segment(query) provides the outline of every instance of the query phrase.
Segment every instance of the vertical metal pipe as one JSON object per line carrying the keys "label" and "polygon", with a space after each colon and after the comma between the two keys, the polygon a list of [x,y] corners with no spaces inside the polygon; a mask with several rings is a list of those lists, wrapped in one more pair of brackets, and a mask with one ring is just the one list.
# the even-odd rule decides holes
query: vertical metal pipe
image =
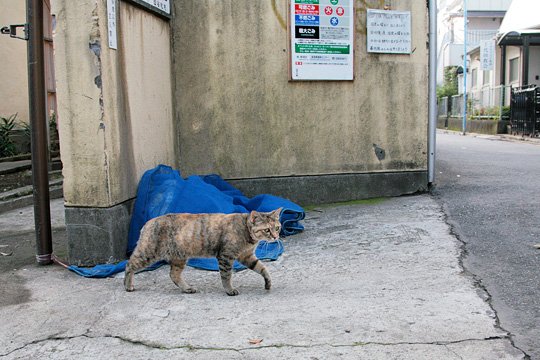
{"label": "vertical metal pipe", "polygon": [[529,84],[528,78],[529,72],[529,36],[527,35],[523,35],[523,45],[522,70],[522,86],[525,86]]}
{"label": "vertical metal pipe", "polygon": [[463,0],[463,8],[464,14],[463,18],[464,22],[464,48],[463,71],[464,81],[463,88],[464,86],[463,93],[463,112],[462,129],[462,133],[466,135],[467,101],[467,39],[468,25],[467,0]]}
{"label": "vertical metal pipe", "polygon": [[28,53],[29,111],[31,130],[31,142],[33,189],[34,213],[37,251],[36,260],[41,265],[52,264],[52,243],[48,170],[48,155],[47,126],[45,86],[44,48],[43,23],[43,0],[27,0],[27,6],[28,42],[27,47]]}
{"label": "vertical metal pipe", "polygon": [[506,45],[502,45],[501,48],[501,62],[500,67],[501,65],[500,78],[500,85],[505,85],[506,77]]}
{"label": "vertical metal pipe", "polygon": [[429,98],[428,102],[429,106],[428,135],[428,184],[433,184],[435,176],[436,131],[437,121],[437,109],[436,86],[437,54],[437,11],[436,0],[430,0],[429,3],[429,91]]}
{"label": "vertical metal pipe", "polygon": [[501,66],[500,75],[500,89],[501,87],[500,94],[500,113],[499,120],[502,121],[502,108],[504,107],[506,94],[506,84],[505,86],[506,78],[506,45],[502,45],[501,50],[501,61],[500,68]]}

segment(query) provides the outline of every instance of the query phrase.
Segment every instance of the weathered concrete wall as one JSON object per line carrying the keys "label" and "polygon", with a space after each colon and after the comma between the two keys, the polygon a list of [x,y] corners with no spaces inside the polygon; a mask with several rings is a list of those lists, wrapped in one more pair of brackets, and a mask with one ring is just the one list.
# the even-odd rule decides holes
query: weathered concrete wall
{"label": "weathered concrete wall", "polygon": [[[427,105],[428,73],[427,33],[428,19],[425,1],[399,0],[390,1],[368,0],[356,1],[355,60],[355,82],[288,82],[287,0],[201,0],[196,1],[174,1],[175,17],[173,22],[176,118],[178,129],[180,168],[184,174],[216,172],[229,179],[253,179],[267,177],[387,172],[425,171],[427,167]],[[382,8],[386,2],[395,10],[410,10],[412,14],[413,53],[409,55],[368,54],[366,50],[366,8]]]}
{"label": "weathered concrete wall", "polygon": [[111,207],[134,197],[138,181],[144,171],[160,163],[174,165],[174,129],[171,121],[172,111],[170,45],[170,32],[169,23],[145,11],[120,1],[118,14],[118,50],[108,49],[106,0],[90,0],[78,1],[58,0],[52,3],[57,20],[57,29],[55,38],[60,136],[64,169],[64,193],[66,206],[97,207]]}
{"label": "weathered concrete wall", "polygon": [[171,71],[170,28],[169,22],[139,8],[122,1],[118,1],[118,50],[108,48],[106,0],[57,0],[52,4],[57,20],[57,30],[55,39],[60,141],[64,180],[64,196],[66,207],[66,225],[69,248],[68,260],[72,264],[85,265],[122,260],[126,255],[131,210],[138,183],[143,173],[159,164],[175,165],[175,132],[172,120],[173,113]]}
{"label": "weathered concrete wall", "polygon": [[[16,113],[19,121],[24,122],[28,122],[28,89],[26,41],[11,38],[7,35],[0,35],[0,52],[1,56],[0,77],[0,116],[7,117]],[[0,27],[12,24],[22,24],[26,23],[26,6],[25,1],[0,0]],[[24,32],[18,28],[18,35],[23,36]]]}

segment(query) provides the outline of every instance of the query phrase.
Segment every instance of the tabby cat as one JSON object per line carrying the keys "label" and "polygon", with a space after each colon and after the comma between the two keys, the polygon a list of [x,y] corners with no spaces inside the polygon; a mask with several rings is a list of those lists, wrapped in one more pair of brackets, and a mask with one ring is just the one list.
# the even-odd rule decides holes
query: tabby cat
{"label": "tabby cat", "polygon": [[271,289],[271,279],[263,263],[255,257],[254,252],[255,247],[260,240],[267,240],[274,241],[278,239],[281,227],[279,220],[282,207],[274,211],[266,213],[253,211],[248,214],[168,214],[149,220],[142,229],[138,243],[126,266],[124,284],[126,291],[134,291],[133,278],[135,272],[158,260],[166,260],[170,265],[170,276],[173,282],[186,293],[195,293],[196,289],[187,284],[182,277],[182,272],[188,259],[192,257],[217,257],[222,283],[227,294],[233,296],[239,293],[237,289],[233,288],[231,281],[233,264],[235,259],[250,269],[262,275],[265,281],[265,289]]}

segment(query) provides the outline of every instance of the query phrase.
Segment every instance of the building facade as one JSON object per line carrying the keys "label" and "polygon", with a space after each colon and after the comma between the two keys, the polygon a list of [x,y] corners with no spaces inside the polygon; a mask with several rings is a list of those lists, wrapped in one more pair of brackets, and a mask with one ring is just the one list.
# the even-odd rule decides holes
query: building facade
{"label": "building facade", "polygon": [[[117,1],[115,10],[116,48],[110,46],[111,16],[105,0],[55,0],[52,4],[57,23],[55,39],[58,106],[64,177],[64,193],[70,262],[81,266],[124,259],[131,210],[139,181],[144,172],[161,163],[180,169],[183,175],[217,173],[249,195],[268,193],[288,198],[303,205],[412,193],[427,189],[428,59],[428,9],[425,2],[406,0],[383,1],[379,0],[355,0],[351,20],[354,36],[354,81],[290,81],[290,62],[289,6],[287,1],[269,0],[171,1],[169,14],[150,11],[143,1]],[[385,9],[410,12],[411,52],[406,54],[372,53],[367,51],[367,9]],[[335,7],[346,2],[339,0],[331,2]]]}

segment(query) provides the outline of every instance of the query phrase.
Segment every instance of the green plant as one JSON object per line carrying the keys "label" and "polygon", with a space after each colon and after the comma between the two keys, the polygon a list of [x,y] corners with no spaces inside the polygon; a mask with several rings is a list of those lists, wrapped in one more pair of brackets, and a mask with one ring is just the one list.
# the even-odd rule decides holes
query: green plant
{"label": "green plant", "polygon": [[476,117],[480,116],[487,117],[497,120],[498,120],[501,114],[500,112],[502,109],[502,117],[505,118],[509,117],[510,113],[510,106],[503,106],[501,110],[499,106],[494,106],[492,107],[487,107],[477,108],[472,111],[471,115],[472,117]]}
{"label": "green plant", "polygon": [[20,124],[20,125],[23,130],[24,135],[25,139],[29,142],[31,141],[31,125],[28,123],[23,123],[25,122],[21,123]]}
{"label": "green plant", "polygon": [[52,109],[50,112],[49,121],[49,125],[50,147],[50,151],[55,152],[60,150],[59,145],[59,140],[56,116],[56,114]]}
{"label": "green plant", "polygon": [[17,117],[17,113],[7,118],[4,117],[0,117],[1,120],[0,125],[0,157],[6,157],[15,155],[16,151],[15,145],[11,138],[12,133],[16,123],[15,121]]}
{"label": "green plant", "polygon": [[437,86],[437,97],[439,98],[456,95],[458,94],[458,89],[457,72],[458,66],[449,66],[444,68],[444,81],[443,85]]}
{"label": "green plant", "polygon": [[510,106],[503,106],[502,109],[502,117],[505,118],[509,118],[510,116]]}

